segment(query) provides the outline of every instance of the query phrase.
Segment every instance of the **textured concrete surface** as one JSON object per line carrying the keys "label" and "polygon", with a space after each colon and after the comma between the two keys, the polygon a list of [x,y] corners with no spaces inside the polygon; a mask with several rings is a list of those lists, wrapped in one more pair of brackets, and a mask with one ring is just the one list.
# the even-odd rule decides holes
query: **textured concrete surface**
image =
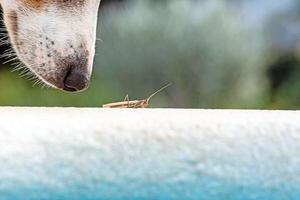
{"label": "textured concrete surface", "polygon": [[71,200],[191,200],[238,200],[299,199],[300,195],[300,112],[276,111],[193,110],[157,109],[121,110],[58,108],[0,108],[0,200]]}

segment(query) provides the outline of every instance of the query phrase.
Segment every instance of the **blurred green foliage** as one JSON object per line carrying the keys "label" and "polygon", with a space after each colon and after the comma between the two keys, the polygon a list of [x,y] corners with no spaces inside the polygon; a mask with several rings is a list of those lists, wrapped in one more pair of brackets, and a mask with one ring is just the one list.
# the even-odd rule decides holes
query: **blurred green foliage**
{"label": "blurred green foliage", "polygon": [[102,10],[100,14],[98,37],[102,39],[97,42],[97,53],[95,61],[92,84],[89,90],[82,93],[70,94],[52,89],[43,89],[38,86],[33,87],[30,81],[19,78],[16,73],[10,73],[8,69],[0,72],[0,105],[45,106],[101,106],[103,103],[122,100],[127,93],[131,99],[138,99],[145,98],[157,89],[169,82],[174,83],[171,87],[156,96],[153,100],[152,107],[237,108],[296,108],[298,104],[299,94],[294,97],[295,101],[289,99],[291,95],[286,89],[293,85],[295,91],[299,89],[300,83],[297,79],[298,74],[281,88],[272,101],[268,79],[266,75],[267,66],[270,59],[268,53],[269,47],[263,31],[258,27],[247,24],[239,13],[222,1],[186,1],[176,0],[163,2],[131,0],[125,5],[116,7],[110,6]]}
{"label": "blurred green foliage", "polygon": [[162,102],[167,102],[166,105],[185,107],[251,107],[262,106],[262,96],[266,89],[266,84],[264,74],[264,50],[262,34],[258,30],[245,26],[240,16],[224,3],[219,2],[197,3],[190,1],[170,1],[163,5],[154,4],[150,1],[133,1],[128,7],[115,10],[107,10],[107,14],[102,18],[101,32],[100,36],[104,41],[100,46],[100,52],[96,59],[100,69],[94,73],[103,73],[123,91],[128,91],[136,97],[140,94],[145,95],[153,88],[157,88],[167,82],[175,83],[170,89],[167,98],[162,95]]}
{"label": "blurred green foliage", "polygon": [[81,93],[76,93],[72,94],[57,90],[48,88],[42,88],[39,86],[33,86],[32,82],[28,80],[19,78],[17,74],[9,71],[1,71],[0,76],[0,101],[2,106],[97,106],[101,106],[102,104],[111,100],[111,97],[116,95],[110,87],[112,87],[108,85],[104,85],[100,80],[101,79],[95,77],[93,83],[88,91]]}
{"label": "blurred green foliage", "polygon": [[298,65],[296,69],[287,81],[282,84],[278,90],[274,95],[272,99],[273,100],[269,107],[270,108],[279,109],[277,108],[292,109],[299,109],[300,107],[300,78],[299,80],[300,74],[300,69]]}

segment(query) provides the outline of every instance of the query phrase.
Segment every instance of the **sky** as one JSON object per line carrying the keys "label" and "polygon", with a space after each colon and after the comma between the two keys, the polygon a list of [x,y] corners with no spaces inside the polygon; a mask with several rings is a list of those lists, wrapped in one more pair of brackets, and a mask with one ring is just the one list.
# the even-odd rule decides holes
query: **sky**
{"label": "sky", "polygon": [[242,11],[244,16],[250,21],[254,23],[262,23],[269,18],[273,14],[287,11],[294,7],[296,5],[296,1],[294,0],[250,0],[252,1],[246,0],[242,0]]}

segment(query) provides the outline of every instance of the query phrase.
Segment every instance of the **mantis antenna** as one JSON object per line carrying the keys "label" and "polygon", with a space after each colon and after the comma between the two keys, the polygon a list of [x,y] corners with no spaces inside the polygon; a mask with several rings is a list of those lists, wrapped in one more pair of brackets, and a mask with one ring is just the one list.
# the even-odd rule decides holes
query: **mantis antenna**
{"label": "mantis antenna", "polygon": [[155,95],[164,90],[172,85],[172,83],[168,83],[168,84],[164,86],[151,95],[147,98],[147,102],[149,102]]}

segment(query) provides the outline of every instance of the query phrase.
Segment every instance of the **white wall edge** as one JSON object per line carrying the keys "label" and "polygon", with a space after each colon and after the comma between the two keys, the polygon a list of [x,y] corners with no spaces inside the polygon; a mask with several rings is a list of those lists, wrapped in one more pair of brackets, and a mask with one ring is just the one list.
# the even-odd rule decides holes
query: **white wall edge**
{"label": "white wall edge", "polygon": [[2,107],[0,111],[0,199],[24,199],[25,194],[27,199],[124,199],[136,200],[147,199],[178,199],[182,200],[197,199],[237,199],[241,200],[260,199],[297,199],[300,195],[300,111],[222,110],[146,109],[108,109],[94,108],[88,109],[80,108],[28,108]]}

